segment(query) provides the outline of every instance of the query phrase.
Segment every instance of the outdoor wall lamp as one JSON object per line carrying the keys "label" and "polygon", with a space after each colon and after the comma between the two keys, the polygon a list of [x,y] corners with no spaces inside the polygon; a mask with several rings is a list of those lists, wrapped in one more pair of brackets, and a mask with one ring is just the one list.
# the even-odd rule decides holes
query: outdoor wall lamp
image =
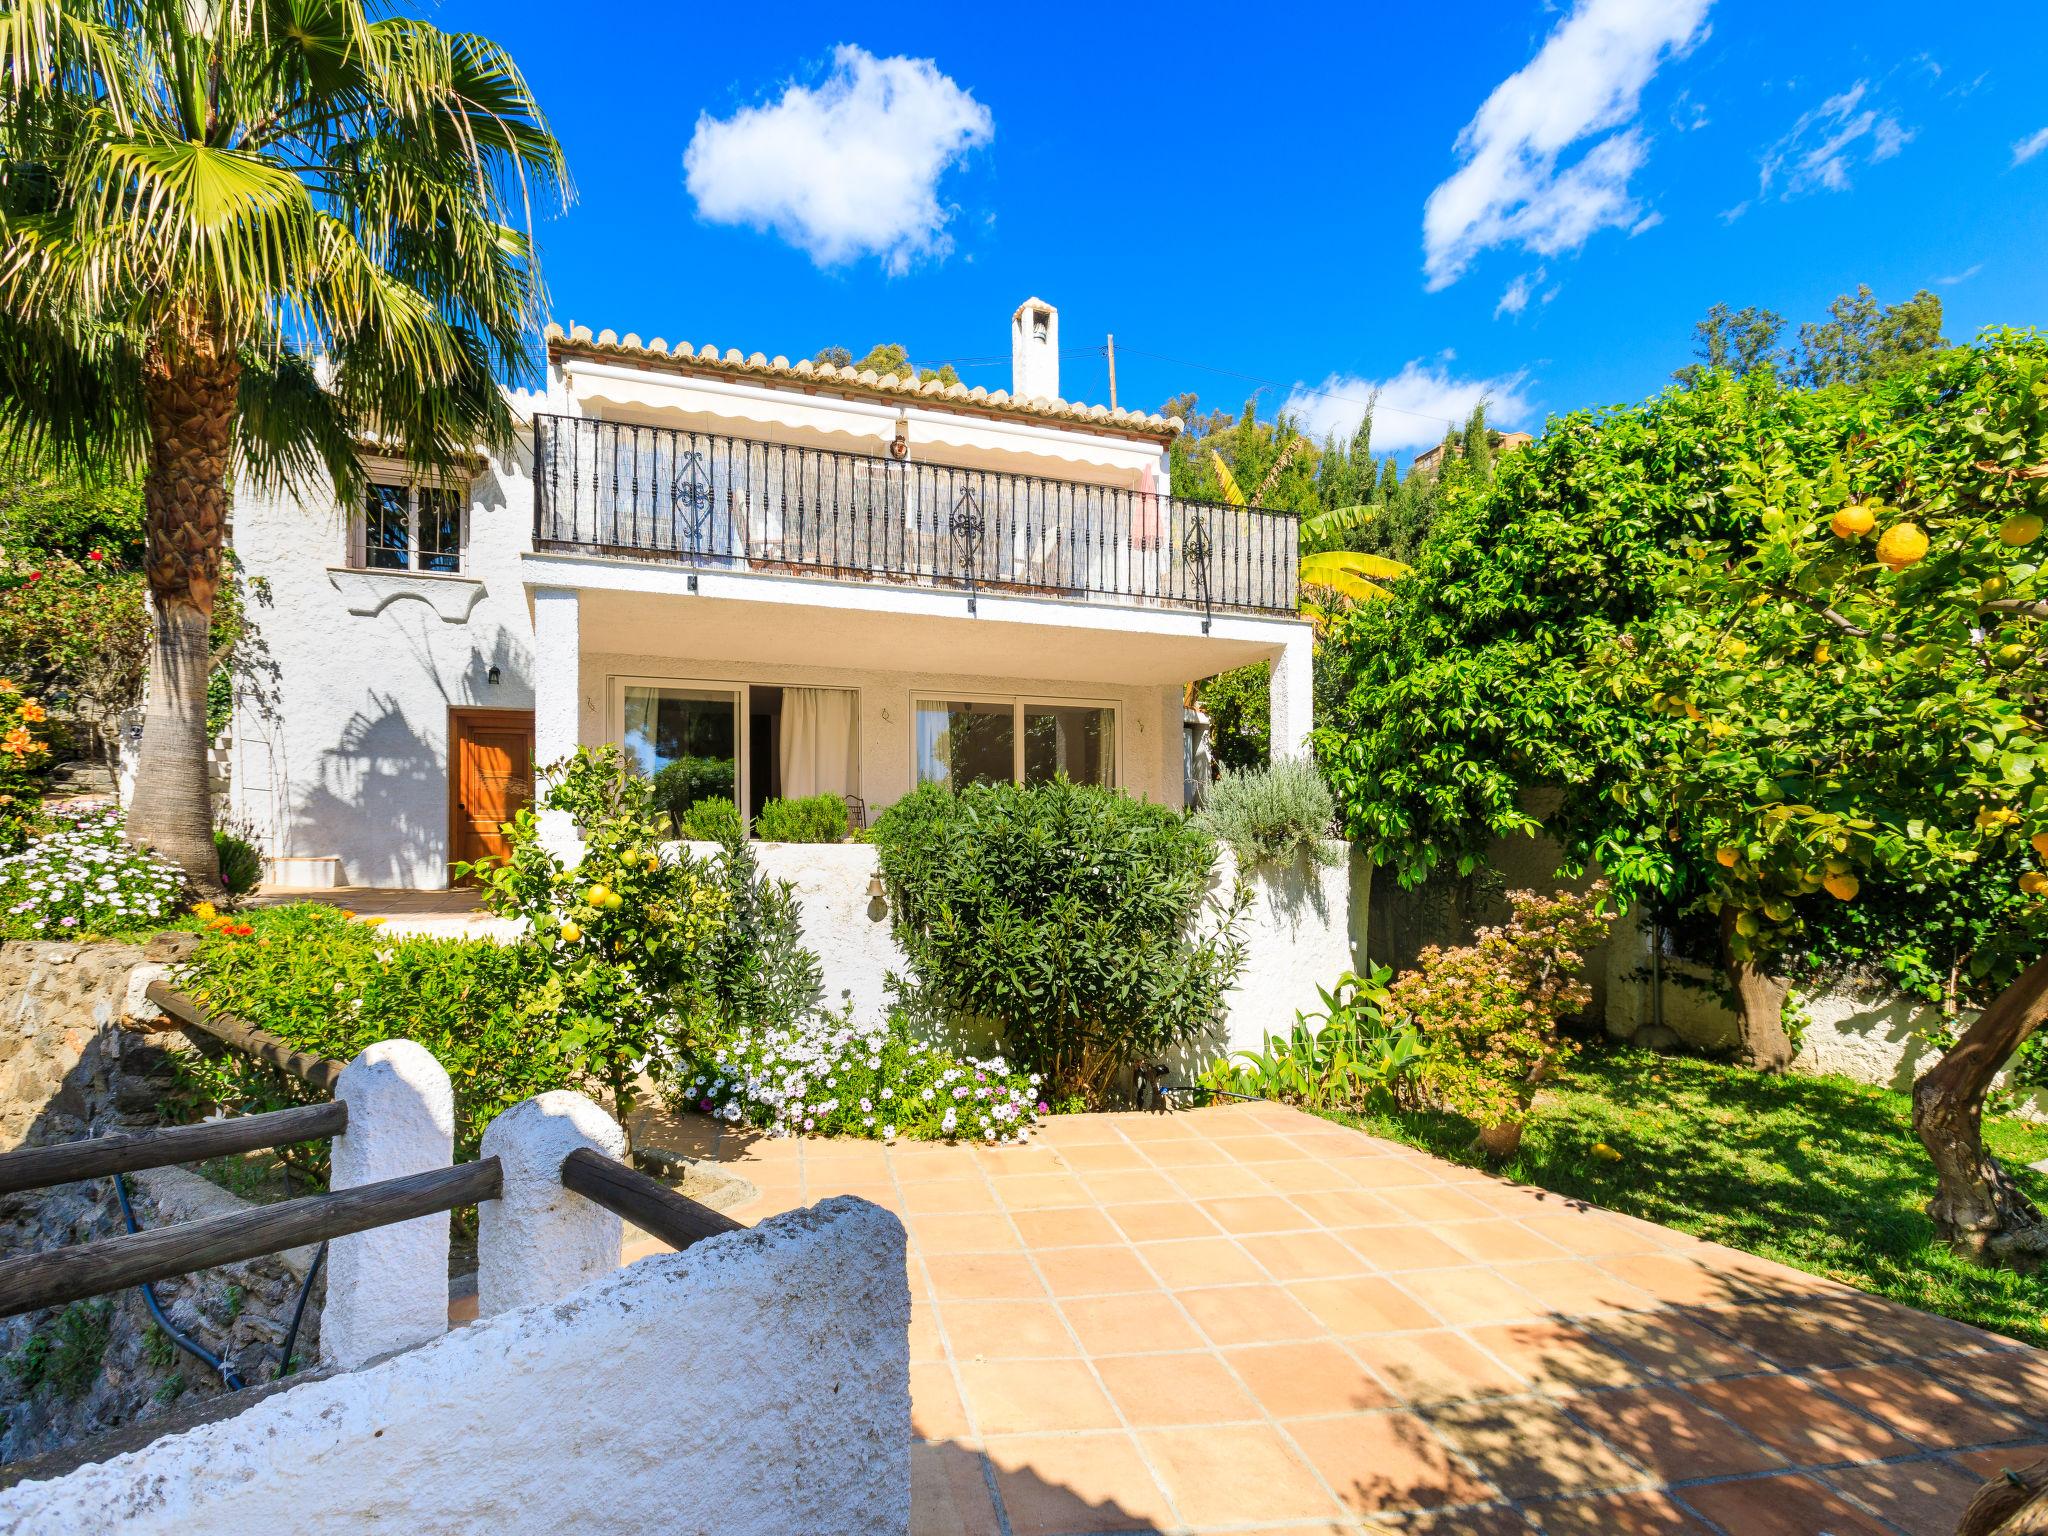
{"label": "outdoor wall lamp", "polygon": [[487,682],[489,686],[497,687],[501,681],[501,670],[499,666],[491,665],[487,673]]}

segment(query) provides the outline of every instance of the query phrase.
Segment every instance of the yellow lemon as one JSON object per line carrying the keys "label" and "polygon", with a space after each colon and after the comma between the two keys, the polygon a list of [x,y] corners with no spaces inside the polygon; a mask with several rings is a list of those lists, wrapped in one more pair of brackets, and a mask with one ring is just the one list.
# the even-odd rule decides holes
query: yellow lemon
{"label": "yellow lemon", "polygon": [[1849,901],[1854,899],[1860,891],[1860,882],[1854,874],[1846,873],[1836,873],[1829,876],[1822,884],[1829,894],[1842,901]]}
{"label": "yellow lemon", "polygon": [[2020,642],[2009,642],[1998,646],[1992,651],[1992,660],[2001,670],[2014,670],[2025,664],[2032,655],[2030,647]]}
{"label": "yellow lemon", "polygon": [[1732,868],[1737,864],[1739,857],[1739,850],[1733,846],[1723,846],[1716,851],[1716,859],[1723,867]]}
{"label": "yellow lemon", "polygon": [[582,936],[582,928],[572,920],[563,922],[560,929],[560,935],[565,942],[576,943]]}
{"label": "yellow lemon", "polygon": [[2048,875],[2038,871],[2030,871],[2019,877],[2018,886],[2022,893],[2029,895],[2038,895],[2048,892]]}
{"label": "yellow lemon", "polygon": [[608,897],[612,894],[609,887],[602,883],[597,883],[588,888],[584,896],[585,902],[593,908],[601,908],[605,906]]}
{"label": "yellow lemon", "polygon": [[1830,520],[1830,529],[1838,539],[1846,540],[1867,534],[1874,526],[1875,518],[1871,508],[1867,504],[1851,503],[1838,510]]}
{"label": "yellow lemon", "polygon": [[2002,575],[1994,575],[1984,579],[1980,584],[1980,599],[1985,602],[1992,602],[2003,598],[2009,593],[2011,584],[2009,579]]}
{"label": "yellow lemon", "polygon": [[1927,535],[1916,525],[1909,522],[1902,522],[1887,529],[1879,540],[1876,553],[1878,561],[1895,572],[1905,570],[1925,557],[1929,547]]}
{"label": "yellow lemon", "polygon": [[623,899],[621,895],[615,891],[608,891],[601,905],[606,910],[615,910],[621,906]]}
{"label": "yellow lemon", "polygon": [[1591,1150],[1594,1155],[1606,1161],[1617,1162],[1622,1161],[1622,1154],[1604,1141],[1593,1144]]}
{"label": "yellow lemon", "polygon": [[2031,513],[2024,513],[2009,517],[2001,525],[1998,531],[1999,540],[2007,546],[2016,547],[2031,543],[2040,536],[2044,525],[2042,516]]}

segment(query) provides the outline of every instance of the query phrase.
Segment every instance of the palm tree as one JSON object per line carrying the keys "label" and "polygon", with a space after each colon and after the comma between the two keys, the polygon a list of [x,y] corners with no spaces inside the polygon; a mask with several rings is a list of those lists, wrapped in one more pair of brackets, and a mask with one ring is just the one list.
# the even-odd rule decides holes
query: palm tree
{"label": "palm tree", "polygon": [[[1340,549],[1301,554],[1298,582],[1302,588],[1319,587],[1349,601],[1378,601],[1392,596],[1381,583],[1411,575],[1411,568],[1402,562],[1366,552]],[[1301,520],[1301,536],[1312,542],[1345,535],[1369,523],[1377,512],[1369,505],[1359,505],[1332,509]],[[1211,449],[1212,466],[1227,504],[1242,507],[1255,504],[1306,438],[1294,437],[1250,497],[1245,494],[1222,455]],[[1324,615],[1320,606],[1304,598],[1303,609],[1320,622]]]}
{"label": "palm tree", "polygon": [[100,471],[144,473],[145,567],[154,609],[150,698],[129,831],[209,887],[218,881],[204,758],[209,621],[221,582],[230,479],[257,489],[330,485],[344,506],[361,498],[367,445],[422,472],[458,472],[478,448],[509,444],[513,420],[495,380],[529,369],[543,301],[530,230],[535,209],[567,196],[561,151],[514,62],[490,40],[374,12],[370,0],[8,0],[0,4],[0,435]]}

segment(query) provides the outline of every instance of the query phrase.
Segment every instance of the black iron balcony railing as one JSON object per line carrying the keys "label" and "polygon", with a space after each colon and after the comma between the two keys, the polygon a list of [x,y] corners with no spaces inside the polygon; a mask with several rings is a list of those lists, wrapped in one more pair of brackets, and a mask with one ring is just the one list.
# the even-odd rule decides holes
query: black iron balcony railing
{"label": "black iron balcony railing", "polygon": [[535,419],[535,547],[670,559],[699,567],[887,581],[965,591],[971,609],[977,591],[1178,606],[1211,612],[1293,613],[1297,599],[1298,529],[1291,514],[999,471],[986,471],[627,423],[539,414]]}

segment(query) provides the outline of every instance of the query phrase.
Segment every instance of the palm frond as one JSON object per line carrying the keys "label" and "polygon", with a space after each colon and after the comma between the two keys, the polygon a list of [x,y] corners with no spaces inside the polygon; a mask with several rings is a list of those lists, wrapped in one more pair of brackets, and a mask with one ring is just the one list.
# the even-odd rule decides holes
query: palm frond
{"label": "palm frond", "polygon": [[1229,465],[1215,449],[1211,449],[1210,453],[1214,470],[1217,476],[1223,499],[1230,505],[1240,507],[1246,506],[1248,502]]}

